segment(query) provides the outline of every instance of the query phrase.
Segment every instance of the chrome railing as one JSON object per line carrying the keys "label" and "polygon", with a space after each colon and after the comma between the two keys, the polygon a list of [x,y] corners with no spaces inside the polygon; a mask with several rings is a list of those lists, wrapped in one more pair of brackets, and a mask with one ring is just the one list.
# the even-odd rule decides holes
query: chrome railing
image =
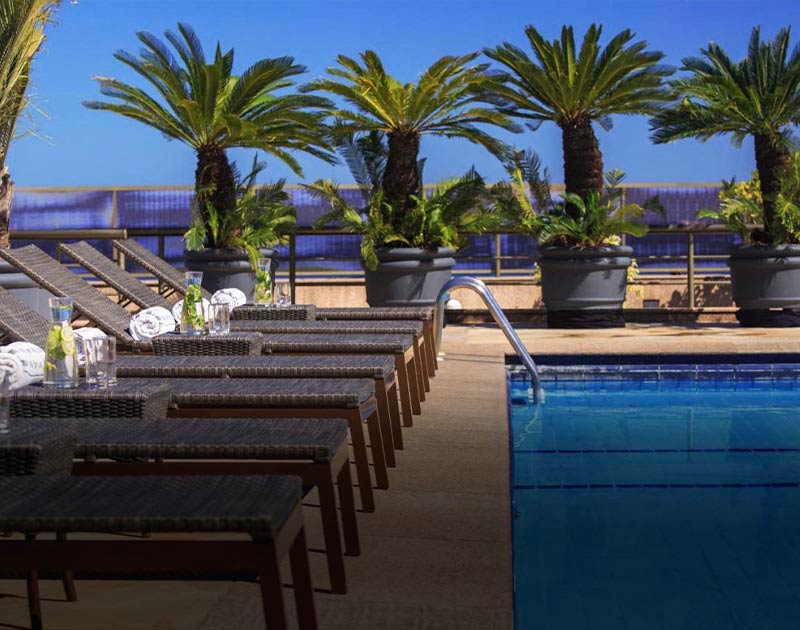
{"label": "chrome railing", "polygon": [[538,371],[533,359],[491,292],[483,281],[477,278],[468,276],[460,276],[451,279],[444,286],[440,292],[436,303],[435,314],[435,349],[438,354],[440,350],[444,321],[444,313],[450,290],[456,288],[465,288],[470,289],[480,296],[498,326],[503,332],[529,374],[532,382],[534,394],[537,399],[541,399],[541,383]]}

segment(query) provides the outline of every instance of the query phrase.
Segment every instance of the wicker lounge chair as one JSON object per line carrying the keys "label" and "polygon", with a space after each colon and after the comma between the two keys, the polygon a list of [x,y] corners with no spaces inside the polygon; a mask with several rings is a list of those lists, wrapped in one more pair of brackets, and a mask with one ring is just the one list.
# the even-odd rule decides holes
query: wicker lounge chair
{"label": "wicker lounge chair", "polygon": [[[12,416],[24,418],[63,417],[144,417],[137,404],[142,405],[147,393],[165,388],[169,391],[170,405],[168,417],[342,418],[348,422],[362,507],[366,511],[374,511],[374,497],[366,443],[362,423],[366,422],[371,446],[373,466],[377,488],[388,488],[388,478],[380,428],[377,415],[373,381],[368,379],[290,379],[218,378],[214,379],[182,378],[171,379],[159,378],[148,379],[122,378],[116,387],[99,391],[73,390],[53,390],[32,386],[13,391],[11,406]],[[145,417],[157,417],[155,410]]]}
{"label": "wicker lounge chair", "polygon": [[[133,364],[137,370],[129,376],[171,376],[209,377],[219,376],[260,378],[374,378],[379,420],[384,437],[384,456],[389,467],[395,466],[394,450],[403,448],[400,414],[398,406],[398,384],[393,367],[398,361],[389,353],[360,356],[330,356],[308,355],[292,357],[267,356],[230,358],[232,354],[241,355],[261,354],[264,336],[255,334],[231,335],[200,338],[180,335],[165,335],[154,339],[152,347],[156,354],[169,355],[155,359],[149,356],[123,355],[119,357],[120,373],[124,374],[125,366]],[[44,348],[48,324],[46,320],[0,287],[0,337],[7,341],[27,341]],[[402,398],[407,402],[408,394],[404,392]]]}
{"label": "wicker lounge chair", "polygon": [[[127,331],[131,316],[126,310],[106,297],[33,244],[22,248],[0,249],[0,256],[40,285],[56,295],[73,298],[76,310],[93,322],[104,332],[115,337],[122,348],[135,351],[152,351],[153,341],[135,341]],[[415,413],[422,413],[419,403],[424,395],[417,380],[413,350],[413,339],[409,334],[403,347],[391,352],[396,355],[398,381],[406,422],[410,421],[410,411],[405,399],[410,396],[410,408]],[[182,352],[192,351],[201,354],[233,354],[228,346],[237,342],[231,335],[215,337],[191,337],[184,343]],[[337,354],[348,354],[348,345],[344,344],[339,350],[332,351]],[[387,336],[375,334],[376,343]],[[370,352],[384,354],[388,352],[375,349]],[[344,341],[348,336],[342,335]]]}
{"label": "wicker lounge chair", "polygon": [[21,248],[5,249],[0,248],[0,258],[5,260],[45,289],[58,296],[73,298],[76,311],[90,320],[105,333],[114,337],[124,349],[136,351],[149,351],[153,345],[148,341],[135,341],[127,331],[131,315],[126,309],[109,299],[74,273],[34,245],[29,245]]}
{"label": "wicker lounge chair", "polygon": [[[78,478],[67,475],[75,446],[75,437],[48,431],[45,436],[35,425],[16,446],[8,435],[0,443],[0,469],[32,470],[36,475],[0,479],[0,530],[22,534],[25,539],[11,538],[0,539],[3,574],[27,577],[31,627],[36,630],[44,628],[39,593],[39,578],[54,575],[62,578],[74,571],[79,577],[106,578],[210,579],[221,580],[257,579],[260,585],[266,624],[270,630],[287,629],[280,565],[286,555],[290,557],[298,618],[301,629],[316,630],[317,622],[300,502],[301,479],[289,476],[221,476],[125,478],[98,477]],[[214,540],[93,540],[89,535],[123,532],[214,534]],[[249,534],[253,542],[220,540],[219,534],[243,534]],[[44,440],[61,444],[57,449],[35,443]],[[39,540],[40,534],[56,533],[56,540]],[[82,540],[67,540],[67,534],[82,533]]]}
{"label": "wicker lounge chair", "polygon": [[[282,308],[267,308],[254,305],[247,305],[233,310],[232,330],[254,332],[273,333],[307,332],[391,334],[409,334],[413,336],[414,366],[410,366],[410,372],[417,377],[421,401],[425,399],[424,393],[430,391],[428,367],[433,359],[434,350],[424,334],[424,323],[420,320],[378,320],[367,318],[360,321],[312,321],[316,311],[314,307],[305,305]],[[121,297],[143,308],[158,306],[169,306],[163,297],[152,291],[131,274],[125,271],[86,242],[70,244],[60,244],[59,249],[113,287]]]}
{"label": "wicker lounge chair", "polygon": [[[184,274],[166,261],[136,241],[132,240],[118,240],[113,242],[114,247],[123,257],[123,269],[126,258],[131,260],[152,274],[158,280],[160,288],[169,293],[176,292],[182,296],[185,289]],[[211,295],[208,291],[203,290],[203,297],[210,299]]]}
{"label": "wicker lounge chair", "polygon": [[119,303],[124,306],[131,302],[140,308],[147,308],[160,306],[171,310],[172,303],[140,281],[134,276],[120,267],[86,242],[81,242],[69,244],[59,243],[58,250],[89,271],[116,291],[119,297]]}
{"label": "wicker lounge chair", "polygon": [[[243,418],[206,420],[200,419],[171,420],[116,417],[112,418],[48,419],[14,419],[14,434],[17,439],[27,443],[26,436],[35,437],[37,431],[57,435],[66,429],[75,437],[69,455],[70,466],[76,457],[72,472],[77,475],[226,475],[289,474],[301,477],[305,486],[317,487],[331,588],[334,593],[347,593],[336,496],[337,481],[345,548],[348,555],[360,555],[360,549],[347,443],[348,428],[345,420],[285,419],[256,420]],[[17,459],[17,469],[23,464]]]}
{"label": "wicker lounge chair", "polygon": [[395,367],[398,379],[404,426],[413,426],[412,415],[419,415],[421,411],[419,386],[416,377],[412,377],[407,370],[414,367],[412,346],[413,342],[411,335],[383,334],[379,335],[363,334],[319,334],[294,333],[265,335],[263,341],[264,351],[275,354],[393,354],[395,358]]}
{"label": "wicker lounge chair", "polygon": [[[0,529],[25,534],[25,540],[0,539],[3,571],[27,572],[32,629],[43,629],[37,576],[72,570],[77,577],[96,578],[258,580],[262,593],[266,625],[269,630],[287,629],[280,565],[287,554],[291,560],[297,610],[302,629],[317,629],[315,607],[300,502],[302,480],[293,476],[170,477],[80,478],[57,476],[44,481],[35,477],[0,480],[3,501],[0,505]],[[102,540],[38,540],[39,534],[106,534],[120,531],[195,534],[249,534],[253,541],[126,539]]]}
{"label": "wicker lounge chair", "polygon": [[233,320],[231,324],[231,330],[239,332],[258,332],[271,335],[278,334],[338,334],[342,335],[385,334],[411,335],[412,339],[413,364],[409,368],[417,382],[421,402],[425,400],[425,393],[430,391],[429,375],[426,366],[426,355],[430,348],[424,343],[422,322],[410,320],[382,321],[245,321]]}
{"label": "wicker lounge chair", "polygon": [[429,376],[433,377],[438,366],[437,355],[434,338],[434,306],[404,306],[400,307],[362,307],[340,308],[316,308],[316,318],[320,320],[372,320],[377,321],[388,320],[417,320],[423,322],[425,342],[431,351],[427,355]]}
{"label": "wicker lounge chair", "polygon": [[[316,308],[316,319],[343,320],[347,319],[374,320],[415,319],[423,321],[425,328],[424,333],[426,342],[434,352],[429,354],[428,361],[429,376],[433,376],[438,365],[435,354],[433,327],[433,307],[403,307],[363,308]],[[151,273],[161,282],[180,293],[184,291],[183,274],[174,267],[135,240],[117,240],[112,243],[119,253],[128,257]]]}

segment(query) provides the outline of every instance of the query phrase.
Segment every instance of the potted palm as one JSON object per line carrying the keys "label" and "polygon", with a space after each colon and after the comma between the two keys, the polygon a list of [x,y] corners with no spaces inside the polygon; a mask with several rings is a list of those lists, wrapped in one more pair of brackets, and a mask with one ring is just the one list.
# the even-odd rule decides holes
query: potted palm
{"label": "potted palm", "polygon": [[[800,53],[796,50],[790,56],[790,28],[782,29],[772,41],[761,42],[759,27],[752,30],[746,57],[735,63],[720,46],[712,42],[701,52],[702,56],[683,59],[682,68],[688,75],[673,82],[673,88],[681,99],[674,107],[664,110],[652,119],[653,139],[659,144],[690,137],[705,140],[716,135],[731,134],[738,145],[748,136],[753,139],[757,172],[758,198],[742,198],[731,185],[724,188],[720,216],[744,237],[742,246],[733,249],[729,259],[734,299],[739,309],[737,317],[742,325],[800,325],[800,249],[796,227],[798,219],[796,190],[792,192],[793,180],[791,127],[800,121]],[[702,216],[716,216],[706,211]]]}
{"label": "potted palm", "polygon": [[573,193],[564,193],[557,202],[553,200],[547,169],[542,170],[538,156],[532,150],[515,154],[507,162],[510,180],[493,185],[490,191],[493,213],[517,231],[534,237],[539,244],[537,261],[541,279],[542,295],[547,311],[548,327],[573,328],[624,326],[623,308],[628,280],[632,270],[632,248],[620,245],[620,235],[645,236],[648,228],[640,222],[646,210],[662,210],[657,197],[649,200],[642,206],[625,202],[621,184],[624,178],[623,171],[613,170],[605,175],[605,184],[602,195],[592,190],[584,199]]}
{"label": "potted palm", "polygon": [[[460,221],[444,210],[434,218],[430,214],[443,203],[444,197],[437,197],[435,203],[428,202],[421,186],[419,162],[420,139],[426,135],[463,138],[496,153],[501,151],[503,145],[479,126],[491,125],[514,131],[518,129],[508,117],[491,106],[484,88],[486,64],[472,64],[478,53],[443,57],[430,66],[415,82],[402,83],[388,73],[375,51],[365,51],[359,61],[343,55],[338,56],[339,67],[328,68],[329,78],[320,78],[303,87],[304,91],[324,91],[339,97],[349,106],[332,111],[337,120],[332,130],[339,146],[354,134],[374,133],[384,149],[380,170],[373,182],[365,218],[344,222],[349,228],[367,234],[363,248],[368,301],[370,305],[433,304],[454,265],[456,238],[452,230]],[[457,187],[459,200],[466,189],[474,190],[478,175],[473,173]],[[469,214],[462,207],[459,214]]]}
{"label": "potted palm", "polygon": [[[530,232],[548,245],[539,256],[549,325],[569,326],[622,325],[621,303],[624,298],[625,269],[630,263],[631,249],[615,244],[610,228],[636,233],[642,230],[632,222],[639,210],[621,202],[621,197],[609,197],[609,188],[614,191],[619,181],[604,182],[603,162],[594,123],[607,131],[612,128],[614,115],[654,114],[674,96],[664,85],[664,79],[674,71],[661,64],[663,53],[647,50],[647,42],[634,40],[635,35],[629,29],[618,33],[603,48],[600,44],[602,27],[592,24],[577,47],[572,27],[564,26],[559,39],[549,42],[532,26],[526,27],[525,33],[533,53],[533,58],[520,48],[507,42],[483,52],[500,66],[486,87],[501,103],[500,111],[527,121],[528,127],[535,132],[543,122],[554,122],[561,129],[565,189],[564,201],[535,219],[546,222]],[[557,280],[552,274],[558,269]]]}
{"label": "potted palm", "polygon": [[300,176],[302,172],[293,152],[303,152],[330,162],[334,160],[325,139],[323,117],[329,104],[324,98],[281,91],[293,85],[293,78],[306,71],[289,57],[260,60],[238,75],[234,74],[234,50],[223,53],[218,43],[212,58],[207,60],[199,39],[190,26],[180,23],[177,30],[164,33],[168,44],[149,33],[139,32],[137,36],[144,46],[138,57],[121,50],[114,57],[144,78],[154,88],[151,93],[113,78],[96,77],[102,94],[113,100],[85,102],[87,107],[116,113],[153,127],[168,138],[184,142],[196,151],[194,222],[186,237],[186,269],[204,271],[203,287],[211,291],[229,287],[242,288],[249,297],[253,294],[254,276],[247,252],[274,245],[275,228],[284,225],[285,213],[278,211],[279,225],[249,224],[256,216],[250,209],[253,200],[242,198],[242,191],[226,152],[228,148],[241,147],[259,149],[285,163]]}
{"label": "potted palm", "polygon": [[331,209],[316,222],[318,228],[334,223],[350,232],[362,235],[360,250],[364,268],[368,304],[373,306],[410,304],[421,305],[434,303],[442,286],[449,280],[455,260],[452,256],[463,241],[460,232],[478,233],[496,225],[493,215],[487,212],[483,204],[486,193],[485,182],[473,168],[460,178],[444,181],[426,192],[422,182],[424,159],[418,163],[419,188],[411,198],[414,204],[399,221],[395,206],[386,202],[384,193],[380,185],[383,180],[388,151],[384,136],[378,131],[370,133],[336,137],[337,147],[348,165],[360,191],[363,205],[357,208],[349,204],[342,195],[338,186],[330,180],[319,180],[303,187],[309,194],[329,204]]}
{"label": "potted palm", "polygon": [[[18,122],[29,104],[28,90],[32,60],[40,50],[45,39],[45,27],[51,20],[60,2],[56,0],[5,0],[0,11],[0,247],[8,247],[10,217],[14,193],[14,184],[7,163],[10,144],[19,134]],[[3,262],[0,266],[0,284],[13,292],[30,306],[43,312],[47,307],[47,294],[25,276],[16,272],[13,267]]]}

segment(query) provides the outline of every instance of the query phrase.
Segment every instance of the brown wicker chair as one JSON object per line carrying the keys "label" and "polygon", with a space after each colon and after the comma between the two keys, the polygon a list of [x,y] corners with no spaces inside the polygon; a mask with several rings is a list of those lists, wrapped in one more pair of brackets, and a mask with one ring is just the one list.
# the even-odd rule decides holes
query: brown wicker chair
{"label": "brown wicker chair", "polygon": [[[43,427],[37,422],[0,439],[0,470],[12,468],[34,472],[31,476],[0,479],[0,530],[24,535],[24,541],[16,537],[0,539],[1,573],[12,577],[25,576],[28,587],[28,601],[32,630],[44,628],[39,591],[39,578],[75,576],[86,578],[256,580],[260,583],[266,626],[272,630],[286,630],[287,624],[280,565],[285,557],[290,558],[298,620],[303,630],[316,630],[317,622],[301,506],[301,478],[289,476],[110,477],[76,478],[68,475],[77,441],[68,427]],[[98,540],[95,535],[123,532],[201,534],[201,538],[190,540],[150,539],[146,541],[126,539]],[[219,539],[220,534],[248,534],[253,542]],[[39,540],[40,534],[54,533],[56,540]],[[66,539],[72,533],[84,534],[80,540]],[[209,532],[215,534],[214,540],[201,540]]]}

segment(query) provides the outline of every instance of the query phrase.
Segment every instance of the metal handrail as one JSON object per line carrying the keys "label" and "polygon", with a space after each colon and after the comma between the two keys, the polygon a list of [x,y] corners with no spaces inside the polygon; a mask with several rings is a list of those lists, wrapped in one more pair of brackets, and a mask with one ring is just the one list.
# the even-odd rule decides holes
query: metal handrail
{"label": "metal handrail", "polygon": [[438,353],[441,345],[445,306],[448,299],[450,290],[454,288],[467,288],[472,290],[481,297],[497,325],[504,333],[507,339],[531,377],[534,394],[537,399],[541,397],[541,383],[538,371],[534,361],[515,330],[506,317],[502,309],[484,282],[477,278],[468,276],[461,276],[453,278],[447,282],[441,290],[437,299],[435,311],[435,348]]}

